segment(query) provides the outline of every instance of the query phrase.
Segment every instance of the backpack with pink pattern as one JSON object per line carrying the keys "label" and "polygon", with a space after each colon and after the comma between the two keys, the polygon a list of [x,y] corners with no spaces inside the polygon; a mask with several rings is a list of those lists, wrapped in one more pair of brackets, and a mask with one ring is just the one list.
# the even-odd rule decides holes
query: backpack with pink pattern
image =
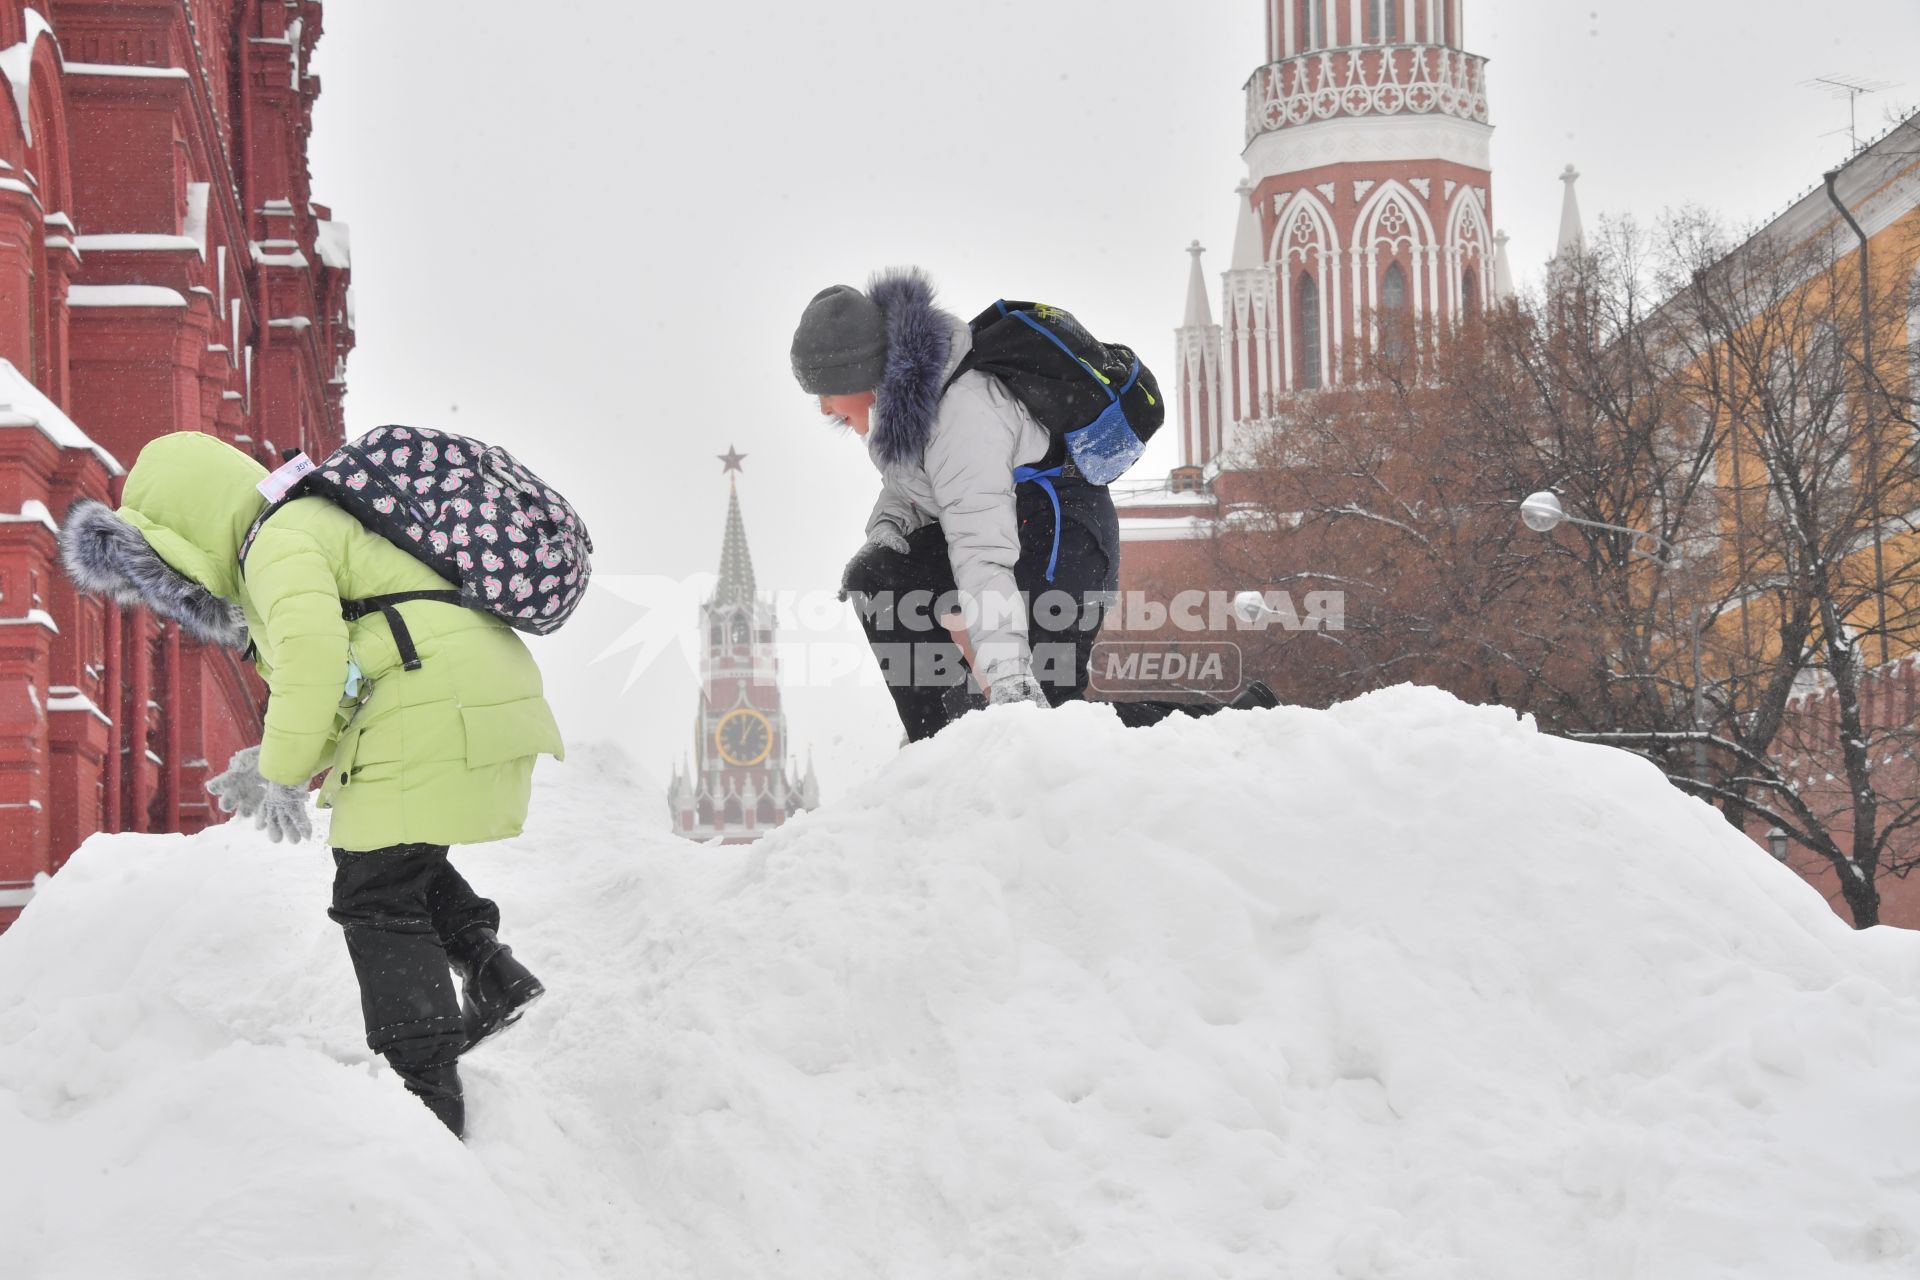
{"label": "backpack with pink pattern", "polygon": [[[351,441],[315,465],[300,455],[261,486],[272,500],[250,528],[240,551],[241,569],[260,526],[288,501],[307,496],[323,496],[448,580],[456,590],[408,592],[341,602],[349,622],[378,610],[386,617],[407,670],[419,668],[419,658],[397,606],[414,600],[455,604],[495,615],[512,628],[543,635],[558,629],[577,608],[589,582],[592,543],[583,521],[569,502],[505,450],[461,435],[417,427],[383,426]],[[274,482],[295,475],[290,486]]]}

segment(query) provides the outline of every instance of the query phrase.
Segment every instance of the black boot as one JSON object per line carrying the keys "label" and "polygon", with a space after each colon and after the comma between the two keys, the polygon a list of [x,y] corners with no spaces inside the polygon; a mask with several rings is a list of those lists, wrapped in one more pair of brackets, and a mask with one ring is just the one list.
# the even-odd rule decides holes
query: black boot
{"label": "black boot", "polygon": [[464,1138],[464,1098],[456,1060],[429,1066],[406,1066],[402,1055],[388,1054],[389,1063],[408,1089],[458,1138]]}
{"label": "black boot", "polygon": [[466,1034],[465,1050],[470,1050],[513,1024],[546,991],[542,983],[512,955],[511,948],[499,942],[493,930],[481,925],[466,930],[448,946],[448,955],[461,973],[463,989],[461,1008]]}
{"label": "black boot", "polygon": [[463,1134],[464,1110],[456,1062],[467,1038],[447,967],[445,952],[426,921],[388,920],[379,925],[349,924],[343,931],[360,987],[369,1047],[384,1057],[398,1076],[458,1137]]}
{"label": "black boot", "polygon": [[1261,681],[1253,680],[1247,683],[1246,687],[1227,704],[1228,708],[1237,710],[1270,709],[1279,706],[1279,700],[1272,690]]}

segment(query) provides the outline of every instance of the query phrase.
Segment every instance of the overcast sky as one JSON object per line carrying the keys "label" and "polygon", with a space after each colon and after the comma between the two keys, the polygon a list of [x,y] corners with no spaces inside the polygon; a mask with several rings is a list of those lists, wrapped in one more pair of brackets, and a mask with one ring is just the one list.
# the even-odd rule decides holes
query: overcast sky
{"label": "overcast sky", "polygon": [[[717,568],[727,489],[715,456],[732,444],[748,455],[740,493],[761,586],[794,593],[833,588],[878,484],[857,440],[828,430],[790,380],[785,353],[798,312],[814,291],[891,264],[921,263],[951,308],[968,315],[1002,295],[1068,305],[1102,335],[1130,342],[1170,380],[1172,330],[1182,316],[1189,240],[1207,244],[1209,274],[1226,265],[1242,163],[1243,82],[1264,56],[1262,0],[1025,0],[946,6],[867,0],[669,6],[598,0],[531,6],[517,0],[327,0],[312,162],[316,198],[352,226],[359,347],[349,366],[348,432],[405,421],[503,442],[576,501],[598,542],[596,597],[565,632],[534,643],[570,739],[616,738],[658,779],[689,747],[698,676],[675,649],[635,674],[635,650],[599,657],[617,637],[673,621],[671,585]],[[1576,164],[1587,218],[1704,204],[1741,226],[1763,222],[1847,154],[1847,103],[1802,83],[1831,73],[1896,83],[1858,107],[1864,134],[1919,98],[1920,0],[1586,0],[1465,0],[1465,46],[1490,59],[1495,217],[1524,281],[1552,250],[1565,163]],[[856,784],[899,740],[883,690],[830,671],[856,662],[851,629],[813,649],[787,692],[796,745],[813,744],[829,795]]]}

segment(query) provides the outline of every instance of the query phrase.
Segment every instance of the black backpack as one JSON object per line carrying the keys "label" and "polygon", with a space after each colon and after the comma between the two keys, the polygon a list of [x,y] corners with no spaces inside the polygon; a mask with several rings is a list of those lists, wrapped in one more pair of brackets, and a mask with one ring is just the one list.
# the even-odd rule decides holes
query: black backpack
{"label": "black backpack", "polygon": [[262,525],[286,503],[303,496],[323,496],[454,584],[457,590],[409,592],[341,601],[348,622],[377,611],[385,615],[406,670],[419,669],[420,660],[397,605],[413,601],[434,601],[486,611],[516,629],[539,635],[557,630],[577,608],[590,579],[591,538],[571,504],[504,449],[459,435],[418,427],[383,426],[347,443],[316,465],[300,454],[261,485],[271,501],[250,527],[240,550],[240,569]]}
{"label": "black backpack", "polygon": [[1055,441],[1040,470],[1070,463],[1082,479],[1094,485],[1106,485],[1119,478],[1134,463],[1165,419],[1157,380],[1128,346],[1098,342],[1070,313],[1049,305],[1001,300],[971,321],[972,347],[946,385],[971,369],[997,376]]}

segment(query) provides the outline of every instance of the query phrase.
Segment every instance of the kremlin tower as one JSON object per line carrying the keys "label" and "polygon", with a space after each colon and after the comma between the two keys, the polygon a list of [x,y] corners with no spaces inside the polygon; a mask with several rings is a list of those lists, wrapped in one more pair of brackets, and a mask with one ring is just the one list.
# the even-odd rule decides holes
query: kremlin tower
{"label": "kremlin tower", "polygon": [[749,844],[793,815],[819,806],[819,786],[810,760],[803,773],[791,755],[791,742],[779,692],[773,608],[758,594],[734,475],[740,474],[744,456],[731,449],[722,457],[730,489],[719,574],[713,595],[702,606],[700,623],[705,640],[701,696],[694,729],[693,759],[684,766],[676,765],[668,795],[676,832],[691,839]]}
{"label": "kremlin tower", "polygon": [[[1180,465],[1171,488],[1191,494],[1204,489],[1223,466],[1241,430],[1270,418],[1277,397],[1338,384],[1401,323],[1454,322],[1499,294],[1508,278],[1492,227],[1489,118],[1484,59],[1466,51],[1463,38],[1463,0],[1277,0],[1269,5],[1266,61],[1246,83],[1245,179],[1236,192],[1237,226],[1215,324],[1199,245],[1194,243],[1186,315],[1176,334]],[[1137,518],[1171,515],[1163,501],[1159,511],[1133,511]]]}

